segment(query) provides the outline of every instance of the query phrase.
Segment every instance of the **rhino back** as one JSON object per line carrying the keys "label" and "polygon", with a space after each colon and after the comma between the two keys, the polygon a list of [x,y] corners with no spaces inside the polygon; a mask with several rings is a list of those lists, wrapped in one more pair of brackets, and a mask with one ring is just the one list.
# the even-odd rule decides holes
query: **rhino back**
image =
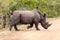
{"label": "rhino back", "polygon": [[20,12],[22,16],[21,20],[25,23],[30,23],[34,21],[35,22],[39,22],[40,20],[40,16],[37,12],[31,11],[22,11],[24,12]]}
{"label": "rhino back", "polygon": [[33,19],[35,15],[32,11],[22,11],[24,12],[19,12],[21,13],[21,17],[22,23],[29,23],[33,22]]}
{"label": "rhino back", "polygon": [[[34,20],[35,21],[39,21],[40,20],[40,16],[36,11],[24,10],[25,11],[19,10],[17,10],[13,12],[13,16],[15,16],[17,18],[21,15],[20,21],[21,19],[22,23],[30,23]],[[17,20],[17,19],[16,18],[16,20]]]}

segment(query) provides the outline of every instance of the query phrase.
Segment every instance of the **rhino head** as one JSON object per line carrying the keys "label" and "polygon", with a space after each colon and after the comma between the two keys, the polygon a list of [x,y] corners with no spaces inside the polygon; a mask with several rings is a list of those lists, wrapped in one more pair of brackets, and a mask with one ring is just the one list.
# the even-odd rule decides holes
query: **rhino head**
{"label": "rhino head", "polygon": [[52,25],[48,23],[50,22],[46,22],[46,14],[44,14],[41,19],[40,22],[42,26],[44,29],[48,29],[49,25],[50,26]]}

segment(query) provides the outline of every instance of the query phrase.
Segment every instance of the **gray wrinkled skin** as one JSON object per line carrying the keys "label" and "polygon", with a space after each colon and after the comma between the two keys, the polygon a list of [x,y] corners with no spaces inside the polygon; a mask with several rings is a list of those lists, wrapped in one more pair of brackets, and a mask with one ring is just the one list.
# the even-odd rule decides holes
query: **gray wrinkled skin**
{"label": "gray wrinkled skin", "polygon": [[16,10],[15,12],[14,10],[12,17],[11,17],[10,30],[11,30],[14,25],[15,30],[17,31],[18,30],[16,26],[18,23],[25,24],[29,24],[31,25],[27,27],[27,29],[32,28],[33,24],[35,24],[36,30],[39,30],[38,25],[40,22],[42,26],[42,27],[46,29],[51,25],[47,23],[46,20],[46,16],[41,14],[38,10],[31,10],[33,11],[29,10]]}

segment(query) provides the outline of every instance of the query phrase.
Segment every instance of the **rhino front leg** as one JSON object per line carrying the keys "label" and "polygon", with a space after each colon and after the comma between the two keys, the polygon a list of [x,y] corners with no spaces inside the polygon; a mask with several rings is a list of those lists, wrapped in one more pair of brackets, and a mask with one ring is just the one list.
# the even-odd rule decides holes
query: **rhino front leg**
{"label": "rhino front leg", "polygon": [[40,30],[38,27],[38,23],[35,23],[35,26],[36,30]]}

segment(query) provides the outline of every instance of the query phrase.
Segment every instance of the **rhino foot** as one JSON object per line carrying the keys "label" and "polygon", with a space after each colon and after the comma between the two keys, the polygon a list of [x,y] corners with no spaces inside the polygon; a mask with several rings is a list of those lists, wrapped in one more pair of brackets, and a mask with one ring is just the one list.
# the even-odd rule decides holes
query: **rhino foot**
{"label": "rhino foot", "polygon": [[40,31],[40,29],[35,29],[38,31]]}
{"label": "rhino foot", "polygon": [[21,31],[18,29],[16,30],[14,31]]}

